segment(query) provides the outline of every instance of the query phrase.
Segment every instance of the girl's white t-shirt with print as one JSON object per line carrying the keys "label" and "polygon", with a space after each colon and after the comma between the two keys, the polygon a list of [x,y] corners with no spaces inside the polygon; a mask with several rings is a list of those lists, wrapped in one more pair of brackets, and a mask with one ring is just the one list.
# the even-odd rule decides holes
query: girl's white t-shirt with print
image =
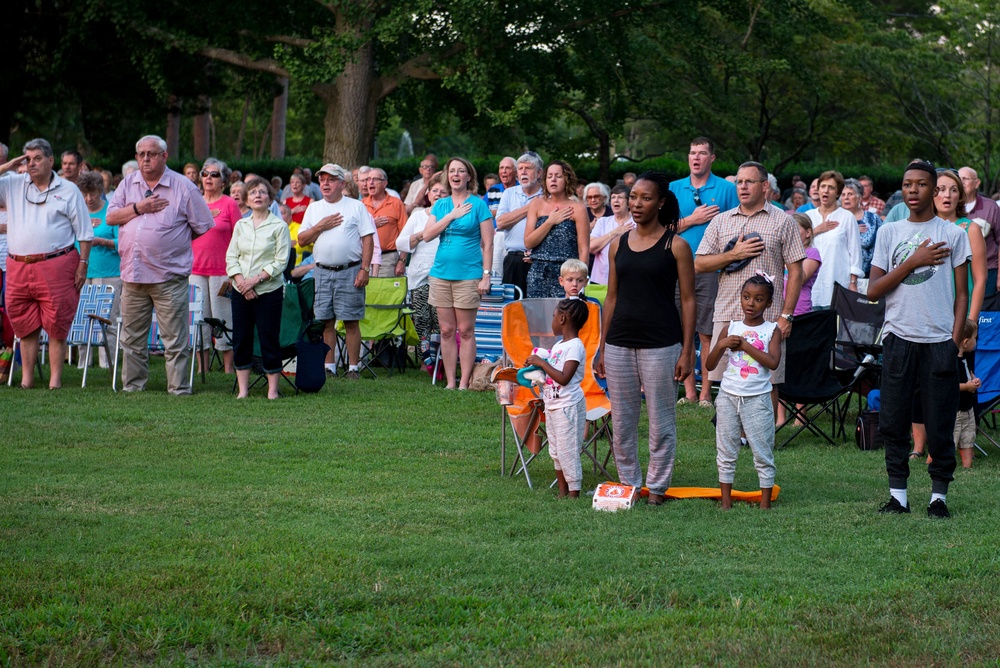
{"label": "girl's white t-shirt with print", "polygon": [[580,363],[569,384],[564,386],[557,383],[550,377],[546,376],[546,380],[543,392],[543,397],[546,409],[563,408],[576,405],[584,397],[581,384],[584,375],[586,352],[585,347],[580,338],[575,338],[568,341],[560,341],[554,345],[550,352],[548,363],[556,369],[562,371],[566,362],[572,359]]}
{"label": "girl's white t-shirt with print", "polygon": [[[720,388],[730,394],[743,397],[760,395],[771,391],[771,370],[756,361],[748,354],[740,350],[735,351],[729,350],[727,365],[724,371]],[[749,342],[751,346],[762,352],[767,351],[777,323],[766,321],[757,326],[750,326],[741,321],[731,321],[727,334],[739,336]]]}

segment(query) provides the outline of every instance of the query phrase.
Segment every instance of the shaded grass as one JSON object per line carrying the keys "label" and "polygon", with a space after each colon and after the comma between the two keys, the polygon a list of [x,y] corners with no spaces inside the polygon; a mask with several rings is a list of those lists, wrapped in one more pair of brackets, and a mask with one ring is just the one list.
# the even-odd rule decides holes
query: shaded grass
{"label": "shaded grass", "polygon": [[[158,367],[149,392],[119,397],[99,385],[57,392],[0,390],[0,412],[8,437],[0,462],[0,662],[13,665],[194,664],[236,665],[317,663],[400,664],[603,665],[628,663],[838,665],[960,665],[995,662],[1000,653],[996,488],[998,457],[977,460],[973,472],[959,471],[948,500],[955,519],[936,523],[922,514],[931,486],[920,464],[911,479],[912,517],[882,517],[873,512],[887,494],[881,453],[862,453],[849,444],[835,449],[804,436],[776,456],[781,495],[770,514],[745,504],[723,514],[713,501],[691,500],[607,515],[499,475],[499,411],[491,395],[444,392],[416,373],[353,383],[333,379],[319,395],[235,402],[226,379],[216,374],[190,398],[168,397]],[[714,435],[706,411],[686,406],[679,411],[679,446],[674,485],[711,486],[716,481]],[[739,463],[736,487],[754,489],[756,476],[746,450]],[[551,480],[550,461],[543,457],[532,466],[539,488]],[[598,482],[586,465],[586,486]]]}

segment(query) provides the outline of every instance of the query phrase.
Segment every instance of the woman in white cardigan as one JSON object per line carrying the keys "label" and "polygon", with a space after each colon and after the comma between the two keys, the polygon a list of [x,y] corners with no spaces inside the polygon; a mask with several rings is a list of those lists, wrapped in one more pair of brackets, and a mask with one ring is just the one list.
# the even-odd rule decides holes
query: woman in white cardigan
{"label": "woman in white cardigan", "polygon": [[[440,198],[449,194],[443,183],[443,175],[439,172],[430,180],[420,207],[413,210],[396,241],[396,247],[400,253],[400,262],[408,261],[406,272],[411,301],[414,311],[414,323],[421,341],[421,349],[427,352],[431,334],[440,332],[436,311],[428,303],[429,291],[428,275],[434,261],[439,241],[437,237],[429,241],[424,241],[423,233],[432,205]],[[402,271],[397,268],[397,276]]]}
{"label": "woman in white cardigan", "polygon": [[832,300],[834,282],[858,292],[857,279],[864,276],[859,229],[854,215],[840,206],[838,201],[846,183],[840,173],[831,170],[823,173],[819,178],[820,203],[818,207],[805,213],[813,223],[813,245],[819,251],[823,260],[812,289],[812,308],[829,308]]}

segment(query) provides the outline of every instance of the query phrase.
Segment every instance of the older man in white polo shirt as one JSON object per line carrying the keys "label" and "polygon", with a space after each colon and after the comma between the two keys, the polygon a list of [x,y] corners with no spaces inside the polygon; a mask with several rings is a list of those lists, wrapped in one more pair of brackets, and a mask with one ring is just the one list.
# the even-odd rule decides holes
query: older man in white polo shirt
{"label": "older man in white polo shirt", "polygon": [[517,162],[518,185],[505,189],[501,197],[496,213],[496,229],[503,232],[506,252],[503,263],[503,283],[517,285],[526,295],[527,291],[527,275],[530,268],[530,262],[526,257],[526,248],[524,244],[524,236],[527,213],[530,201],[542,193],[541,181],[543,166],[541,158],[532,151],[522,155]]}
{"label": "older man in white polo shirt", "polygon": [[[303,246],[313,245],[313,259],[315,263],[315,285],[314,318],[326,321],[324,337],[332,352],[336,344],[335,320],[342,320],[345,326],[348,360],[347,379],[358,379],[361,337],[359,322],[365,312],[365,287],[368,283],[375,243],[373,237],[376,231],[372,217],[362,202],[342,195],[348,172],[338,165],[327,163],[317,173],[323,199],[311,203],[307,209],[298,233],[298,243]],[[327,370],[335,370],[332,354],[327,358]]]}
{"label": "older man in white polo shirt", "polygon": [[[60,177],[53,171],[54,155],[50,144],[45,139],[33,139],[24,145],[24,155],[0,165],[0,208],[6,208],[8,215],[7,237],[9,256],[6,295],[7,312],[16,335],[21,339],[22,387],[29,388],[34,386],[34,368],[39,348],[40,331],[44,327],[49,336],[50,360],[49,389],[60,388],[68,334],[76,312],[81,288],[86,279],[93,232],[89,213],[81,193],[74,184]],[[6,174],[22,164],[27,164],[27,174]],[[73,245],[79,241],[79,252]]]}

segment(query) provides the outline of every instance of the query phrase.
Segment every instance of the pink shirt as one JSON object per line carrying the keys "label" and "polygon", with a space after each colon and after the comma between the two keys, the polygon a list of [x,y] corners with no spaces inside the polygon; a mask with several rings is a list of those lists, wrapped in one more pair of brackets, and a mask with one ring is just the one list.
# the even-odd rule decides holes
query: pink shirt
{"label": "pink shirt", "polygon": [[[168,202],[168,206],[157,213],[143,214],[120,226],[119,247],[121,258],[121,277],[124,282],[152,284],[190,275],[193,261],[192,238],[206,233],[215,225],[212,216],[196,186],[184,176],[166,168],[164,173],[151,191]],[[149,189],[140,172],[135,172],[125,177],[114,194],[108,208],[108,215],[119,209],[131,208],[133,204],[142,200]]]}
{"label": "pink shirt", "polygon": [[192,245],[194,259],[191,273],[200,276],[227,276],[226,255],[233,233],[236,222],[240,219],[241,213],[238,206],[231,197],[223,195],[220,199],[207,205],[211,212],[219,211],[214,217],[215,226],[199,238],[193,240]]}

